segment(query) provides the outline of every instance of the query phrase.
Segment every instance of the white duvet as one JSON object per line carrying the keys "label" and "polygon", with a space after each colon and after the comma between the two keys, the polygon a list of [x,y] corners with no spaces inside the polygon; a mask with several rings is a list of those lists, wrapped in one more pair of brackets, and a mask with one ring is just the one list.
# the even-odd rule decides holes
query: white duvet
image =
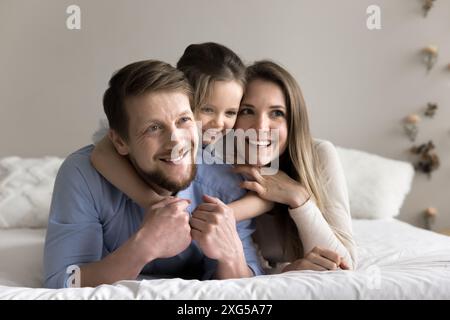
{"label": "white duvet", "polygon": [[235,299],[450,299],[450,237],[445,236],[414,227],[394,219],[387,220],[353,220],[355,237],[358,246],[359,264],[357,271],[343,271],[315,272],[311,271],[291,272],[279,275],[261,276],[249,279],[203,281],[175,279],[163,279],[132,281],[122,281],[112,285],[104,285],[96,288],[66,289],[55,290],[38,288],[42,283],[42,255],[45,232],[43,229],[20,229],[0,230],[0,299]]}

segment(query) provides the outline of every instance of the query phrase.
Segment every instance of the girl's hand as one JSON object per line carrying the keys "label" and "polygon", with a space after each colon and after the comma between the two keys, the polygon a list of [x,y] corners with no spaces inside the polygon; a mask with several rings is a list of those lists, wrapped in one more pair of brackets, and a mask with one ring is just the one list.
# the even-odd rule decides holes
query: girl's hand
{"label": "girl's hand", "polygon": [[285,204],[292,208],[296,208],[301,206],[311,197],[302,184],[296,181],[280,170],[275,175],[261,175],[260,170],[258,167],[246,165],[239,165],[234,167],[233,171],[242,174],[254,181],[245,181],[240,184],[240,187],[255,192],[263,199],[274,202]]}
{"label": "girl's hand", "polygon": [[339,267],[344,270],[349,270],[348,266],[343,259],[336,252],[329,250],[316,247],[308,253],[303,259],[299,259],[287,265],[282,271],[283,272],[293,271],[298,270],[309,270],[322,271],[335,270]]}

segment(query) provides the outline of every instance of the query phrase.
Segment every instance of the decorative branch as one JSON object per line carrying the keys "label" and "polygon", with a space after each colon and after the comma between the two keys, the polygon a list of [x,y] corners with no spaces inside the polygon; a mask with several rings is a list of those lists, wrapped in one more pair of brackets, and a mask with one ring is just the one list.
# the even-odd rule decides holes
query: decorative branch
{"label": "decorative branch", "polygon": [[434,45],[429,45],[423,49],[424,56],[424,60],[427,68],[427,71],[429,71],[433,68],[436,63],[438,59],[438,47]]}
{"label": "decorative branch", "polygon": [[434,143],[430,140],[429,142],[418,146],[413,146],[410,150],[410,152],[419,156],[418,160],[414,166],[416,171],[419,171],[427,174],[430,179],[431,177],[431,173],[439,168],[440,164],[439,157],[436,152]]}
{"label": "decorative branch", "polygon": [[407,116],[404,121],[404,129],[406,134],[412,143],[415,141],[418,134],[418,124],[421,120],[420,116],[416,114],[412,114],[408,116]]}
{"label": "decorative branch", "polygon": [[438,108],[438,105],[435,103],[429,103],[428,102],[426,112],[425,110],[424,115],[431,118],[434,117],[435,114]]}
{"label": "decorative branch", "polygon": [[438,213],[436,208],[432,207],[428,207],[424,212],[425,221],[426,229],[430,230],[432,229],[432,225],[434,222]]}
{"label": "decorative branch", "polygon": [[429,12],[433,6],[433,5],[435,1],[436,0],[425,0],[422,9],[423,7],[424,13],[424,17],[426,18]]}

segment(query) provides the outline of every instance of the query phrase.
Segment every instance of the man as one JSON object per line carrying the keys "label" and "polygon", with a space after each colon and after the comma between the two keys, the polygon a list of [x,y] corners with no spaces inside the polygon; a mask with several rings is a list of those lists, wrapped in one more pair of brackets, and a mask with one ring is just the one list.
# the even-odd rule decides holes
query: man
{"label": "man", "polygon": [[[140,175],[164,199],[146,210],[140,207],[101,176],[91,165],[89,156],[94,146],[87,146],[69,156],[60,168],[55,183],[44,254],[45,287],[58,288],[71,285],[68,280],[73,265],[79,266],[81,286],[94,286],[113,283],[125,279],[136,279],[141,272],[148,275],[203,279],[221,279],[246,277],[262,273],[251,239],[253,224],[247,220],[236,225],[232,211],[226,204],[244,195],[233,176],[224,174],[218,166],[199,165],[198,170],[194,163],[197,130],[189,102],[190,90],[182,72],[163,62],[150,60],[131,64],[118,71],[111,79],[103,101],[110,128],[110,137],[119,153],[127,157]],[[206,211],[194,212],[195,219],[189,219],[193,209],[203,202],[208,203]],[[203,195],[206,186],[208,195]]]}

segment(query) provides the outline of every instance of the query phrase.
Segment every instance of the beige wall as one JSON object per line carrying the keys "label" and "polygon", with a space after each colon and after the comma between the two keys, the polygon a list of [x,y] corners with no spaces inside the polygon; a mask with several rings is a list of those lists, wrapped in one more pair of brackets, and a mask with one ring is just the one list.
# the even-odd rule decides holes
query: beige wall
{"label": "beige wall", "polygon": [[[422,17],[421,0],[342,0],[287,0],[283,1],[267,0],[223,1],[211,0],[97,1],[79,0],[0,0],[0,157],[10,155],[31,156],[54,155],[63,156],[88,143],[102,113],[101,97],[112,71],[132,61],[155,57],[175,64],[187,44],[214,40],[229,46],[247,61],[269,57],[285,65],[298,79],[303,89],[309,108],[314,136],[331,140],[340,146],[360,149],[398,159],[407,159],[410,144],[403,134],[400,121],[408,113],[421,111],[429,100],[438,102],[441,108],[434,120],[424,119],[418,141],[435,140],[443,164],[430,181],[422,175],[416,175],[412,192],[408,197],[400,218],[421,225],[420,211],[428,206],[436,206],[440,213],[435,229],[450,228],[450,74],[444,68],[450,61],[450,1],[437,1],[427,20]],[[421,47],[432,43],[440,46],[440,61],[428,76],[418,54]],[[376,3],[382,8],[382,30],[369,32],[366,27],[366,7]],[[70,32],[66,27],[66,7],[71,4],[80,5],[82,12],[82,30]]]}

